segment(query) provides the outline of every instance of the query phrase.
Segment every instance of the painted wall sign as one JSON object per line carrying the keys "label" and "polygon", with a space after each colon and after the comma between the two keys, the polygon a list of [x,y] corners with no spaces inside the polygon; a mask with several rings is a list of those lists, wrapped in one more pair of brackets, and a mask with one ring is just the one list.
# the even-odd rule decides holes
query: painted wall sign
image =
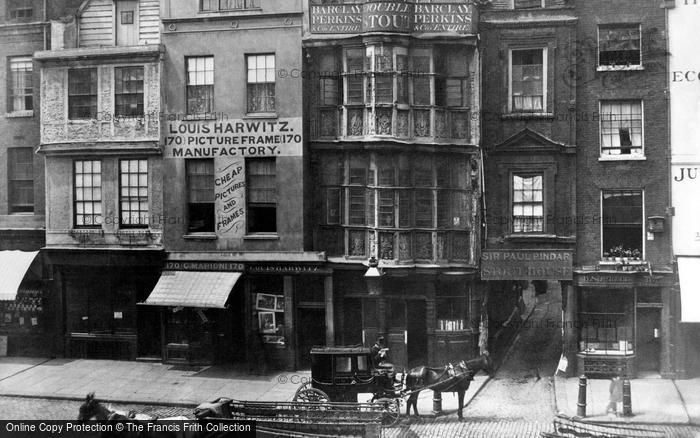
{"label": "painted wall sign", "polygon": [[317,273],[321,274],[332,272],[329,270],[316,265],[248,265],[248,272],[255,273]]}
{"label": "painted wall sign", "polygon": [[303,135],[301,118],[281,118],[272,120],[243,119],[195,121],[184,120],[168,121],[165,125],[164,146],[164,157],[169,158],[204,158],[227,157],[257,157],[302,156]]}
{"label": "painted wall sign", "polygon": [[572,267],[573,261],[572,252],[567,250],[522,250],[515,249],[511,250],[487,250],[482,253],[481,274],[481,280],[570,280],[574,277]]}
{"label": "painted wall sign", "polygon": [[646,286],[669,286],[673,283],[671,276],[661,276],[657,275],[651,276],[647,273],[632,273],[628,274],[604,273],[597,273],[588,273],[578,276],[575,283],[580,286],[594,286],[605,287],[618,286],[623,287]]}
{"label": "painted wall sign", "polygon": [[472,16],[472,5],[463,3],[417,4],[397,0],[392,1],[371,1],[360,4],[318,5],[310,4],[310,33],[324,33],[328,34],[349,33],[380,32],[422,33],[433,32],[453,32],[465,34],[473,33]]}
{"label": "painted wall sign", "polygon": [[222,271],[241,272],[245,270],[245,265],[240,263],[222,262],[191,262],[171,261],[167,261],[163,270],[172,271]]}
{"label": "painted wall sign", "polygon": [[244,236],[246,229],[246,203],[245,162],[243,158],[220,158],[215,161],[215,178],[214,182],[215,192],[215,231],[217,236],[234,238]]}
{"label": "painted wall sign", "polygon": [[698,218],[700,214],[700,204],[698,194],[700,190],[700,163],[695,165],[680,164],[672,166],[672,177],[673,205],[676,212],[672,218],[673,232],[673,247],[675,255],[686,255],[691,256],[700,255],[700,222]]}

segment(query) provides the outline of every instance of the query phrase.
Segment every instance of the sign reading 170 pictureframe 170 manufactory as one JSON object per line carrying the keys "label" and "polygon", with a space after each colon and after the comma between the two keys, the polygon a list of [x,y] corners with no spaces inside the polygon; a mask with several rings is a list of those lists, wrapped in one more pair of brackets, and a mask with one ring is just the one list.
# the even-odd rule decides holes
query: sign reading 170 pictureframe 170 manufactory
{"label": "sign reading 170 pictureframe 170 manufactory", "polygon": [[418,4],[398,0],[370,1],[363,3],[328,5],[314,5],[312,0],[310,6],[310,33],[342,34],[347,33],[386,32],[419,33],[442,32],[452,32],[464,34],[473,33],[472,7],[471,3],[422,3]]}

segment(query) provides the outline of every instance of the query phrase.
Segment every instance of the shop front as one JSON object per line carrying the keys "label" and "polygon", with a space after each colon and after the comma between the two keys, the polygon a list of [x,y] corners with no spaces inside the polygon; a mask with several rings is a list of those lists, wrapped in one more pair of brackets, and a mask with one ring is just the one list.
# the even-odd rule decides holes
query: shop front
{"label": "shop front", "polygon": [[593,377],[606,377],[617,375],[632,377],[657,374],[666,375],[673,372],[671,345],[673,333],[676,299],[672,293],[673,282],[671,272],[619,272],[577,272],[574,281],[575,304],[577,308],[575,320],[567,322],[575,326],[578,340],[576,359],[578,374]]}
{"label": "shop front", "polygon": [[47,339],[46,333],[52,329],[54,323],[53,318],[52,301],[49,294],[45,293],[44,269],[43,258],[38,251],[29,252],[19,251],[0,251],[0,277],[2,281],[0,285],[0,356],[42,356],[51,353],[51,346]]}
{"label": "shop front", "polygon": [[270,369],[295,369],[308,365],[310,347],[332,344],[333,337],[332,308],[332,295],[327,293],[327,288],[332,286],[330,272],[317,263],[313,264],[215,261],[170,261],[166,262],[159,281],[146,300],[142,303],[143,307],[155,306],[160,309],[162,337],[161,355],[164,362],[194,365],[223,364],[246,364],[250,372],[265,372]]}
{"label": "shop front", "polygon": [[481,297],[480,291],[474,281],[475,273],[465,271],[445,273],[424,271],[419,273],[412,269],[386,268],[378,289],[368,284],[363,271],[337,270],[333,280],[338,285],[336,293],[342,306],[338,307],[339,334],[338,339],[344,345],[357,345],[372,346],[379,337],[384,337],[390,362],[399,368],[407,368],[423,365],[437,366],[469,359],[478,355],[478,347]]}

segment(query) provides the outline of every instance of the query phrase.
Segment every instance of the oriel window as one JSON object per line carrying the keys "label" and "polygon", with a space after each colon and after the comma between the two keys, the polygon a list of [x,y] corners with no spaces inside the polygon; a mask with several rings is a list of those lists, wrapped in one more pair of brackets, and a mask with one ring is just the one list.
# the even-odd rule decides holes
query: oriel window
{"label": "oriel window", "polygon": [[9,84],[9,112],[33,110],[33,63],[31,57],[14,57],[9,59],[10,69]]}
{"label": "oriel window", "polygon": [[214,56],[203,56],[201,57],[189,57],[186,59],[187,71],[187,83],[186,87],[187,101],[187,115],[203,115],[213,113],[214,95]]}
{"label": "oriel window", "polygon": [[255,113],[274,112],[276,107],[275,96],[275,54],[262,54],[260,55],[247,55],[247,109],[248,113]]}
{"label": "oriel window", "polygon": [[86,227],[100,228],[102,222],[102,209],[101,164],[101,160],[80,160],[74,162],[74,200],[75,226],[79,228]]}
{"label": "oriel window", "polygon": [[190,159],[186,161],[186,172],[188,201],[188,233],[211,233],[215,231],[215,210],[214,167],[214,159]]}
{"label": "oriel window", "polygon": [[123,117],[139,117],[144,115],[144,67],[117,67],[115,70],[115,115]]}
{"label": "oriel window", "polygon": [[97,115],[97,68],[81,68],[79,69],[70,69],[68,72],[68,103],[69,119],[73,120],[80,119],[96,119]]}

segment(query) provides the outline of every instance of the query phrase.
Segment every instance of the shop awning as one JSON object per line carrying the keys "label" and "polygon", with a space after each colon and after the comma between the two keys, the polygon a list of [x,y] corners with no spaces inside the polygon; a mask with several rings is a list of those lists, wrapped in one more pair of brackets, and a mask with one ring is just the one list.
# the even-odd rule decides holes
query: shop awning
{"label": "shop awning", "polygon": [[37,251],[33,252],[15,251],[0,251],[0,301],[14,301],[16,297],[19,287],[27,271],[39,252]]}
{"label": "shop awning", "polygon": [[678,265],[681,294],[681,322],[692,323],[700,323],[700,257],[678,257]]}
{"label": "shop awning", "polygon": [[155,287],[143,305],[207,308],[224,308],[229,295],[240,276],[241,272],[212,272],[190,271],[164,271]]}

